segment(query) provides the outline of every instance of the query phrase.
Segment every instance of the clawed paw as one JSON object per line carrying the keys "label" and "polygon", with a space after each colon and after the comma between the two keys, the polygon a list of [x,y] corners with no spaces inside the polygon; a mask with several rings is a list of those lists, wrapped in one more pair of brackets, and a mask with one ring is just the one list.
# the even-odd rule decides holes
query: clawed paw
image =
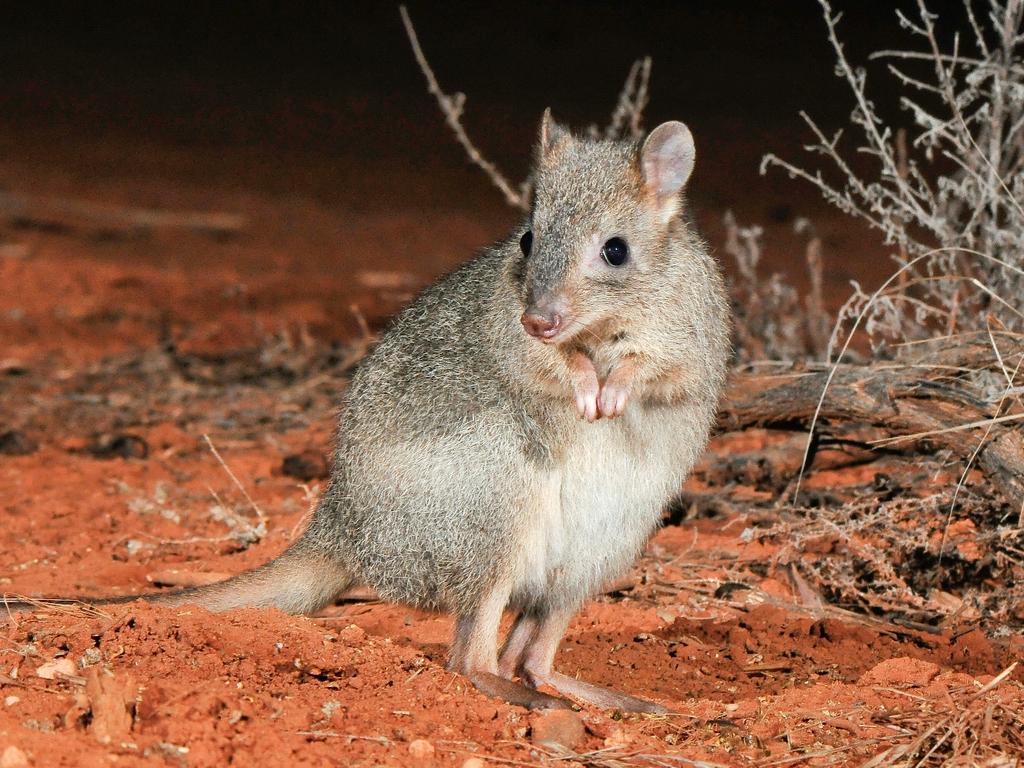
{"label": "clawed paw", "polygon": [[591,381],[582,381],[578,383],[575,389],[575,402],[577,411],[580,417],[589,422],[593,422],[599,418],[600,414],[598,401],[600,390],[596,377]]}
{"label": "clawed paw", "polygon": [[604,383],[600,383],[592,361],[581,353],[576,353],[570,360],[570,369],[573,375],[572,386],[577,412],[586,421],[593,422],[601,418],[616,418],[624,414],[635,381],[636,361],[631,358],[620,361],[611,372]]}
{"label": "clawed paw", "polygon": [[607,418],[615,418],[623,414],[628,400],[629,391],[627,387],[612,381],[608,381],[602,386],[598,401],[598,407],[600,411],[600,415]]}
{"label": "clawed paw", "polygon": [[600,393],[600,384],[592,362],[584,355],[577,353],[571,357],[569,362],[572,375],[572,387],[576,409],[580,417],[589,422],[597,420],[600,416],[598,401]]}

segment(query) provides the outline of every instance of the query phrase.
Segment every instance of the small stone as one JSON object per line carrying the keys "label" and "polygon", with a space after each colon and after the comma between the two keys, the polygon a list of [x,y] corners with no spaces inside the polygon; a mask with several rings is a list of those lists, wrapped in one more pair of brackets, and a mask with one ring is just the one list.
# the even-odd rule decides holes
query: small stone
{"label": "small stone", "polygon": [[5,358],[0,360],[0,375],[4,375],[14,377],[23,376],[29,373],[29,368],[21,361],[15,358]]}
{"label": "small stone", "polygon": [[485,763],[482,759],[475,757],[471,757],[463,762],[461,768],[485,768]]}
{"label": "small stone", "polygon": [[656,611],[656,615],[661,622],[665,624],[672,624],[678,617],[677,612],[664,608],[658,608]]}
{"label": "small stone", "polygon": [[[128,738],[134,721],[135,708],[139,688],[133,677],[124,673],[116,675],[103,671],[98,665],[87,669],[85,692],[92,715],[89,729],[95,739],[102,744],[119,744]],[[233,725],[241,719],[240,711],[237,719],[230,715],[228,722]]]}
{"label": "small stone", "polygon": [[431,759],[435,752],[435,748],[429,741],[422,739],[416,739],[410,743],[408,748],[411,756],[416,760],[423,761]]}
{"label": "small stone", "polygon": [[27,258],[31,253],[29,246],[22,243],[5,243],[0,244],[0,258],[20,259]]}
{"label": "small stone", "polygon": [[133,556],[145,548],[145,544],[141,540],[130,539],[125,542],[126,549],[129,556]]}
{"label": "small stone", "polygon": [[77,671],[75,663],[69,658],[65,657],[53,661],[45,663],[36,669],[36,675],[43,679],[53,680],[63,676],[67,677],[76,675]]}
{"label": "small stone", "polygon": [[531,740],[538,745],[560,746],[569,749],[573,749],[583,740],[585,733],[584,725],[579,715],[574,710],[549,710],[540,714],[533,719],[531,724],[532,728]]}
{"label": "small stone", "polygon": [[8,707],[12,706],[16,704],[20,701],[19,697],[14,695],[10,695],[4,698],[4,705]]}
{"label": "small stone", "polygon": [[149,448],[145,440],[139,436],[128,434],[106,434],[98,437],[85,447],[86,452],[99,459],[111,459],[115,458],[130,459],[144,459],[148,456]]}
{"label": "small stone", "polygon": [[13,456],[28,455],[34,453],[38,447],[37,443],[20,431],[14,430],[10,430],[0,433],[0,454]]}
{"label": "small stone", "polygon": [[329,476],[329,468],[327,460],[321,452],[313,450],[307,450],[300,453],[286,456],[282,463],[281,470],[284,475],[295,478],[304,482],[308,482],[317,479],[323,479]]}
{"label": "small stone", "polygon": [[419,282],[417,277],[414,273],[400,271],[368,270],[361,270],[355,273],[356,281],[362,286],[373,289],[388,289],[392,290],[415,287]]}
{"label": "small stone", "polygon": [[621,727],[616,727],[610,730],[608,735],[604,740],[604,746],[610,748],[621,748],[631,743],[632,739],[630,735]]}
{"label": "small stone", "polygon": [[0,768],[26,768],[30,765],[27,756],[22,750],[12,745],[5,748],[0,758]]}

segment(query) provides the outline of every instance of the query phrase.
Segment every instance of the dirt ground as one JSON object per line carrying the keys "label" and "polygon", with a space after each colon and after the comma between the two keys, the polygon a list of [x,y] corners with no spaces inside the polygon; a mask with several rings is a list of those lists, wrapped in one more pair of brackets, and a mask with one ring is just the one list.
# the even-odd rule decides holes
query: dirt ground
{"label": "dirt ground", "polygon": [[[741,505],[732,514],[671,516],[630,578],[588,604],[572,625],[557,662],[562,671],[664,702],[673,716],[627,716],[583,708],[583,732],[555,733],[542,717],[486,699],[443,668],[450,619],[364,599],[345,601],[318,618],[298,618],[259,609],[212,615],[200,609],[156,608],[140,602],[94,610],[64,606],[8,617],[0,659],[0,751],[4,765],[305,765],[473,765],[473,757],[504,766],[570,759],[593,765],[857,764],[887,747],[907,709],[942,714],[959,695],[972,694],[1006,668],[1020,648],[971,626],[924,632],[839,611],[809,611],[789,570],[770,566],[778,545],[741,535],[750,524]],[[181,158],[140,147],[137,177],[92,176],[89,196],[111,203],[242,212],[248,223],[240,236],[217,239],[181,231],[125,232],[6,222],[0,259],[3,350],[0,366],[0,474],[4,527],[0,569],[4,593],[35,596],[132,594],[231,574],[265,561],[292,540],[321,487],[339,392],[361,343],[360,317],[375,329],[433,275],[498,233],[505,212],[496,204],[474,219],[458,205],[421,216],[422,191],[386,213],[224,189],[237,158],[224,159],[214,183],[189,183],[168,170]],[[35,194],[73,197],[87,171],[102,165],[102,146],[55,157],[52,177],[32,166]],[[747,435],[744,445],[719,437],[711,450],[721,453],[756,450],[762,437]],[[819,483],[855,487],[871,480],[855,470],[825,476]],[[267,516],[266,535],[246,542],[245,531],[255,523],[254,503]],[[9,159],[0,170],[9,179],[27,171]],[[452,183],[455,172],[437,168],[433,183]],[[206,435],[238,479],[238,486],[212,452]],[[854,238],[836,219],[834,240]]]}
{"label": "dirt ground", "polygon": [[[119,134],[88,138],[41,127],[31,135],[0,130],[0,187],[46,198],[83,199],[107,205],[239,213],[246,221],[239,234],[215,237],[174,228],[140,228],[12,215],[0,220],[0,590],[28,596],[131,595],[220,578],[263,563],[292,541],[323,485],[338,397],[368,338],[429,281],[508,229],[515,217],[454,150],[332,157],[288,149],[268,163],[267,147],[187,146]],[[670,716],[633,716],[583,707],[575,720],[533,714],[487,699],[443,667],[451,620],[355,595],[312,619],[257,609],[214,614],[133,603],[110,607],[56,606],[7,617],[0,653],[0,766],[425,765],[858,765],[929,721],[953,717],[967,700],[1018,709],[1020,688],[986,688],[1020,655],[1020,643],[972,620],[917,627],[815,603],[804,582],[778,558],[782,543],[748,535],[758,521],[744,500],[766,502],[767,492],[739,482],[726,509],[674,509],[630,577],[587,604],[571,626],[556,663],[561,671],[662,702]],[[784,269],[799,283],[804,241],[792,232],[795,215],[810,215],[825,243],[827,300],[835,307],[853,276],[869,284],[889,271],[874,237],[827,210],[814,196],[742,195],[762,146],[749,137],[695,176],[694,212],[719,254],[725,209],[766,227],[765,270]],[[808,488],[868,493],[882,470],[874,466],[811,475]],[[770,436],[716,437],[711,455],[756,454]],[[710,490],[700,470],[685,489],[693,500]],[[411,148],[429,145],[412,127],[405,140]],[[266,534],[251,535],[262,513]]]}

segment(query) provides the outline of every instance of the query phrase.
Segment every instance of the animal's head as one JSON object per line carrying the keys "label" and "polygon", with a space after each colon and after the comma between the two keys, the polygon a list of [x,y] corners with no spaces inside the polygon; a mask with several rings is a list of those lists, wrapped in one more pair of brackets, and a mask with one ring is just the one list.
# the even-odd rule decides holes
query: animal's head
{"label": "animal's head", "polygon": [[695,150],[691,132],[682,122],[667,122],[654,129],[643,142],[592,139],[574,136],[544,112],[534,173],[531,215],[519,242],[523,255],[522,269],[523,325],[528,334],[546,343],[561,344],[626,312],[642,301],[667,267],[666,234],[681,210],[681,192],[694,166]]}

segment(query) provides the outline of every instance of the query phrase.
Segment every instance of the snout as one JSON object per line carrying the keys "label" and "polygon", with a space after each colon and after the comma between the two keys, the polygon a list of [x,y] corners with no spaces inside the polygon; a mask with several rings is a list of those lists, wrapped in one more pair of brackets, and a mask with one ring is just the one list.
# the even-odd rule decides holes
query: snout
{"label": "snout", "polygon": [[521,317],[521,323],[528,334],[543,341],[553,340],[561,331],[563,327],[563,319],[562,314],[554,310],[544,311],[531,306]]}
{"label": "snout", "polygon": [[531,292],[527,295],[526,308],[520,319],[527,334],[545,343],[554,343],[568,336],[565,332],[571,324],[572,315],[567,297],[562,291],[549,291]]}

